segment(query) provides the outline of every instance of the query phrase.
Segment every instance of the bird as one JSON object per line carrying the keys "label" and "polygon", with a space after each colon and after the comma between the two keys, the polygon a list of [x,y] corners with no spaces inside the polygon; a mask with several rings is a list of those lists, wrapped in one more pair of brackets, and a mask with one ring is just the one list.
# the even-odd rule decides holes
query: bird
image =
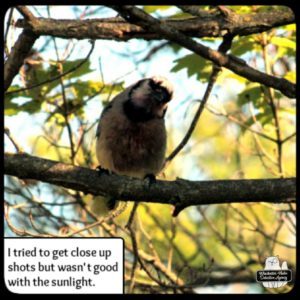
{"label": "bird", "polygon": [[[161,170],[164,163],[166,150],[167,136],[164,117],[169,103],[173,96],[173,87],[170,81],[164,77],[160,76],[154,76],[142,79],[131,85],[122,92],[113,98],[106,106],[101,113],[96,133],[96,154],[99,164],[99,170],[126,176],[143,179],[148,178],[151,182],[155,181],[155,177]],[[101,213],[104,202],[109,211],[114,209],[117,203],[116,199],[106,199],[106,203],[103,198],[94,200],[92,210],[97,213]]]}

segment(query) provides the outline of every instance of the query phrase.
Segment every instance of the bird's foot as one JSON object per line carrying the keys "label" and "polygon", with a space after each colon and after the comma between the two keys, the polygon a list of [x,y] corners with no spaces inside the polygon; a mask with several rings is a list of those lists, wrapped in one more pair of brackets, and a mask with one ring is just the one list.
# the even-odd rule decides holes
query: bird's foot
{"label": "bird's foot", "polygon": [[109,175],[110,173],[111,172],[107,169],[102,168],[100,165],[96,167],[96,171],[97,170],[99,175],[106,174],[104,175]]}
{"label": "bird's foot", "polygon": [[156,183],[156,178],[154,174],[147,174],[144,178],[144,180],[148,182],[148,186],[149,188],[154,184]]}

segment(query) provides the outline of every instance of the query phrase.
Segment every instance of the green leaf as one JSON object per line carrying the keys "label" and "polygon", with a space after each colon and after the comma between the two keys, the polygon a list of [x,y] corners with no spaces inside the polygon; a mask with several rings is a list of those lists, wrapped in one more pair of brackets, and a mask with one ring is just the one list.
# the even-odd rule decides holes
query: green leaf
{"label": "green leaf", "polygon": [[296,73],[293,71],[289,71],[289,73],[288,71],[284,77],[286,79],[294,83],[296,83]]}
{"label": "green leaf", "polygon": [[295,51],[296,47],[296,42],[293,40],[285,37],[273,36],[270,42],[273,44],[277,45],[277,46],[291,49]]}
{"label": "green leaf", "polygon": [[123,89],[122,90],[123,83],[121,83],[113,85],[104,85],[102,82],[98,81],[94,81],[92,80],[84,81],[79,80],[73,83],[71,87],[73,89],[73,93],[78,97],[83,99],[84,97],[88,97],[99,94],[107,94],[112,92],[114,93],[112,94],[121,92]]}
{"label": "green leaf", "polygon": [[296,108],[294,107],[280,107],[279,110],[279,112],[283,114],[284,113],[294,117],[295,115],[296,117]]}
{"label": "green leaf", "polygon": [[170,45],[169,43],[170,47],[174,52],[174,53],[178,53],[182,48],[182,47],[175,43],[170,43]]}
{"label": "green leaf", "polygon": [[256,108],[257,107],[260,106],[259,103],[263,98],[263,92],[260,85],[256,83],[251,83],[246,87],[247,88],[240,93],[239,93],[237,102],[239,106],[241,106],[247,103],[252,102]]}
{"label": "green leaf", "polygon": [[[27,74],[26,78],[28,86],[34,85],[38,83],[47,82],[47,83],[33,89],[26,91],[26,94],[34,100],[39,101],[46,98],[46,95],[60,84],[60,79],[52,80],[52,79],[61,75],[56,64],[52,64],[47,68],[43,68],[33,69]],[[79,77],[93,71],[90,67],[90,63],[88,60],[72,72],[63,77],[69,79]],[[79,60],[67,61],[63,64],[63,73],[67,72],[76,67],[84,60],[82,59],[77,59]]]}
{"label": "green leaf", "polygon": [[231,53],[232,54],[236,56],[240,56],[247,52],[252,51],[256,49],[256,44],[255,40],[251,37],[239,37],[241,38],[237,38],[232,44],[231,51],[230,49]]}
{"label": "green leaf", "polygon": [[175,65],[171,70],[171,72],[177,72],[186,69],[189,77],[196,75],[198,80],[205,82],[207,81],[208,77],[211,73],[212,69],[212,64],[210,61],[206,60],[195,54],[190,54],[175,60]]}
{"label": "green leaf", "polygon": [[241,132],[244,133],[246,132],[247,128],[252,126],[253,125],[255,120],[254,120],[252,116],[248,118],[244,123],[245,127],[243,126],[244,127],[240,127]]}
{"label": "green leaf", "polygon": [[[90,68],[90,62],[88,59],[87,61],[82,64],[84,65],[82,65],[74,71],[67,75],[68,78],[72,78],[79,77],[83,75],[87,74],[93,71],[95,71],[94,70]],[[66,61],[63,65],[63,71],[64,73],[77,66],[83,61],[86,59],[78,59],[76,60],[70,61]]]}
{"label": "green leaf", "polygon": [[[5,104],[14,99],[19,97],[23,97],[30,98],[30,97],[26,91],[22,91],[24,92],[20,92],[11,94],[5,94]],[[24,87],[17,85],[13,85],[8,88],[7,92],[10,92],[18,90]]]}
{"label": "green leaf", "polygon": [[20,111],[26,112],[30,114],[33,114],[39,112],[41,107],[41,101],[36,101],[32,100],[30,101],[25,103],[20,106]]}
{"label": "green leaf", "polygon": [[[227,77],[227,78],[231,78],[236,80],[240,82],[241,83],[245,84],[247,81],[247,79],[241,76],[240,76],[237,74],[229,71]],[[219,75],[220,77],[224,71]]]}
{"label": "green leaf", "polygon": [[143,10],[148,13],[152,13],[158,10],[166,10],[170,8],[172,6],[155,6],[145,5],[147,6],[143,6]]}
{"label": "green leaf", "polygon": [[5,101],[4,114],[7,116],[12,116],[18,114],[20,112],[19,105],[10,101]]}
{"label": "green leaf", "polygon": [[59,84],[59,80],[51,81],[51,79],[58,76],[59,74],[58,70],[56,65],[51,65],[47,68],[44,68],[32,69],[27,73],[26,78],[27,82],[27,86],[33,86],[39,83],[44,83],[42,82],[50,81],[38,87],[31,89],[27,90],[26,93],[29,97],[35,100],[38,100],[43,97]]}
{"label": "green leaf", "polygon": [[288,31],[294,31],[295,33],[296,29],[296,25],[294,22],[293,24],[289,24],[281,27],[281,29]]}
{"label": "green leaf", "polygon": [[268,108],[264,110],[264,111],[257,114],[256,116],[256,120],[260,122],[262,125],[263,126],[272,122],[273,118],[273,114],[272,113],[271,108],[268,107]]}
{"label": "green leaf", "polygon": [[254,119],[251,115],[244,123],[245,127],[241,127],[241,132],[243,133],[247,130],[247,127],[252,127],[251,126],[255,123],[255,120],[261,124],[263,126],[267,124],[271,124],[273,119],[273,115],[271,110],[269,107],[263,111],[256,114]]}
{"label": "green leaf", "polygon": [[[44,98],[38,97],[37,100],[33,99],[32,95],[35,95],[33,90],[27,90],[27,91],[16,93],[18,94],[13,94],[5,95],[5,100],[4,105],[5,111],[5,115],[15,115],[19,113],[20,112],[26,112],[30,114],[40,111],[42,100]],[[9,87],[8,91],[12,91],[15,90],[22,88],[21,86],[16,85]],[[12,101],[18,101],[18,98],[24,98],[21,100],[28,100],[28,101],[22,104],[15,103]]]}

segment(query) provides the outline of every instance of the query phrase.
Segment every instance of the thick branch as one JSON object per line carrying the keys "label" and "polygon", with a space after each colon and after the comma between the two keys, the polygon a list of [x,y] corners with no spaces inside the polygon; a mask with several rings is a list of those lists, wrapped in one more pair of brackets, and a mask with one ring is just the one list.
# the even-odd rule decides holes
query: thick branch
{"label": "thick branch", "polygon": [[133,6],[109,6],[118,11],[126,20],[135,25],[120,20],[120,18],[85,20],[57,20],[40,18],[36,18],[34,23],[23,20],[17,21],[17,26],[23,27],[39,35],[50,35],[65,38],[81,38],[127,40],[132,38],[159,39],[165,38],[178,44],[221,66],[223,66],[240,75],[252,81],[261,83],[265,85],[279,90],[285,95],[291,98],[295,98],[295,85],[283,78],[278,78],[264,73],[250,67],[244,61],[229,55],[225,55],[220,53],[192,40],[189,36],[223,36],[228,33],[234,35],[241,35],[265,31],[275,26],[293,23],[295,19],[293,12],[288,8],[250,15],[240,15],[232,13],[228,14],[224,13],[214,14],[210,17],[204,18],[193,18],[181,20],[164,20],[160,21],[147,14],[143,11]]}
{"label": "thick branch", "polygon": [[35,18],[34,16],[26,6],[18,6],[16,7],[18,11],[22,14],[25,19],[30,22],[35,22]]}
{"label": "thick branch", "polygon": [[4,90],[6,91],[9,87],[14,78],[19,71],[20,68],[23,64],[24,60],[27,56],[38,36],[30,31],[24,30],[20,35],[17,41],[11,51],[4,65]]}
{"label": "thick branch", "polygon": [[251,81],[261,83],[265,85],[280,90],[285,95],[291,98],[295,98],[296,86],[284,78],[279,78],[266,74],[248,66],[244,61],[230,55],[226,55],[218,51],[214,50],[196,42],[171,26],[166,25],[166,23],[154,18],[140,9],[136,7],[128,5],[123,6],[110,6],[122,15],[127,21],[140,26],[146,29],[151,28],[161,35],[161,36],[182,46],[213,62],[218,65],[226,67],[237,74],[246,78]]}
{"label": "thick branch", "polygon": [[94,170],[89,169],[46,159],[35,157],[25,154],[15,154],[5,153],[4,166],[5,174],[24,179],[33,179],[91,194],[107,196],[126,201],[134,200],[136,202],[150,202],[170,204],[181,209],[193,205],[225,203],[265,202],[282,203],[294,202],[296,190],[296,178],[280,179],[233,180],[203,181],[190,181],[179,179],[175,181],[158,181],[149,187],[148,182],[141,180],[124,176],[101,174]]}
{"label": "thick branch", "polygon": [[[295,16],[292,10],[286,7],[285,9],[276,9],[266,12],[258,12],[254,14],[250,14],[238,15],[234,18],[228,18],[221,14],[207,13],[205,17],[194,17],[182,19],[166,20],[164,21],[166,25],[170,25],[186,35],[194,37],[222,37],[226,33],[230,32],[234,35],[239,35],[241,36],[263,32],[275,27],[290,24],[295,22]],[[91,39],[111,39],[119,41],[125,41],[135,38],[141,38],[147,40],[161,40],[161,35],[153,29],[144,30],[142,27],[127,23],[121,18],[109,18],[85,20],[73,20],[42,18],[36,18],[37,23],[35,24],[34,28],[24,20],[18,20],[16,26],[30,29],[39,35],[49,35],[62,38]]]}

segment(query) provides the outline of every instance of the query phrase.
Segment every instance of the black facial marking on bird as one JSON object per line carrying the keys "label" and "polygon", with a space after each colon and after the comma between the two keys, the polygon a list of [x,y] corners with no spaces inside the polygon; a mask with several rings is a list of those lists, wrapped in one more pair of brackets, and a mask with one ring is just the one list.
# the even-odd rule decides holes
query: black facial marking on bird
{"label": "black facial marking on bird", "polygon": [[167,103],[171,100],[173,93],[172,87],[168,81],[162,77],[156,76],[151,78],[141,80],[134,85],[130,90],[128,99],[124,103],[124,111],[126,115],[131,121],[136,122],[145,122],[150,120],[154,118],[163,118],[167,108]]}

